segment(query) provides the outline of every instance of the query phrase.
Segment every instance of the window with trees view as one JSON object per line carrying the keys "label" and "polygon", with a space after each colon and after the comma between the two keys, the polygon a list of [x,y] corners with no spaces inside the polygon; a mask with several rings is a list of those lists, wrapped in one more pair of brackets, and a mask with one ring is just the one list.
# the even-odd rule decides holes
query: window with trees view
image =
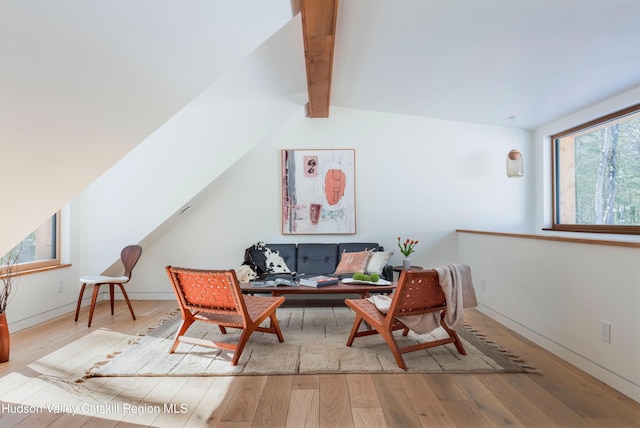
{"label": "window with trees view", "polygon": [[59,249],[59,213],[56,213],[44,223],[24,239],[15,247],[9,253],[17,255],[17,260],[14,268],[15,272],[20,272],[39,269],[60,264]]}
{"label": "window with trees view", "polygon": [[640,104],[566,131],[552,137],[553,151],[553,230],[559,230],[594,232],[640,234]]}

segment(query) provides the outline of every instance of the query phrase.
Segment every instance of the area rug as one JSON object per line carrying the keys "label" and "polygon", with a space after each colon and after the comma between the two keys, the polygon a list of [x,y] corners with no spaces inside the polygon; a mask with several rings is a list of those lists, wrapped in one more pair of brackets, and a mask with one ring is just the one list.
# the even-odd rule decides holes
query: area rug
{"label": "area rug", "polygon": [[[204,376],[351,373],[540,373],[513,353],[497,346],[469,325],[458,331],[467,352],[467,356],[460,355],[452,344],[404,354],[407,370],[399,369],[389,348],[379,334],[356,339],[350,348],[346,344],[355,316],[348,307],[332,307],[286,307],[278,309],[277,314],[285,341],[280,343],[275,335],[256,332],[252,335],[237,365],[231,366],[232,352],[195,345],[181,343],[174,354],[168,353],[180,320],[179,313],[171,315],[157,327],[144,334],[129,341],[125,349],[114,350],[86,371],[86,377],[109,376]],[[227,342],[238,342],[239,330],[230,329],[224,336],[216,326],[204,323],[194,323],[186,333],[190,336]],[[405,338],[397,331],[397,340],[400,346],[446,337],[444,330],[439,329],[428,335],[417,335],[412,332]]]}

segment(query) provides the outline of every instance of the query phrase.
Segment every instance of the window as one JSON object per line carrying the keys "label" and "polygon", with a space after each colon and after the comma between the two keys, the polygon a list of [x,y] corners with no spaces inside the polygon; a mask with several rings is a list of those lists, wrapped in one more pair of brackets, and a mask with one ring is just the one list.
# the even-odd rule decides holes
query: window
{"label": "window", "polygon": [[59,237],[60,217],[59,212],[55,214],[18,244],[12,251],[18,249],[20,252],[15,269],[16,272],[22,272],[60,265],[59,244]]}
{"label": "window", "polygon": [[553,170],[553,230],[591,232],[640,234],[640,104],[585,124],[556,135],[552,136]]}

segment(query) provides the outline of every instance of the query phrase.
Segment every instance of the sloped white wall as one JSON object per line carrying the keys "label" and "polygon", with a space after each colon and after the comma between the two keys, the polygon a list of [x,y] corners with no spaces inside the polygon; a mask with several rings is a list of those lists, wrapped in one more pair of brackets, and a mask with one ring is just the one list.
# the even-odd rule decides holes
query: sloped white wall
{"label": "sloped white wall", "polygon": [[[64,217],[70,238],[67,254],[72,267],[18,278],[19,285],[7,313],[11,331],[16,331],[61,314],[74,310],[79,288],[78,279],[82,274],[108,272],[119,275],[123,272],[118,257],[123,246],[132,243],[142,243],[144,247],[155,240],[155,234],[171,227],[179,212],[211,182],[255,146],[279,133],[283,129],[304,118],[304,105],[307,99],[300,17],[292,20],[227,75],[221,78],[200,96],[178,113],[74,199]],[[90,294],[85,294],[85,304],[90,301]],[[63,291],[57,292],[59,281]],[[134,279],[139,276],[134,270]]]}
{"label": "sloped white wall", "polygon": [[300,17],[289,23],[262,45],[235,70],[222,78],[172,118],[86,189],[72,204],[76,212],[74,226],[79,232],[74,246],[79,251],[74,263],[89,272],[102,272],[112,264],[123,247],[128,244],[141,242],[187,204],[218,176],[295,114],[303,111],[306,100],[306,88]]}
{"label": "sloped white wall", "polygon": [[78,2],[74,0],[40,1],[0,1],[0,36],[3,54],[0,70],[0,145],[2,155],[1,182],[12,184],[4,187],[3,196],[16,209],[0,211],[0,253],[4,254],[199,94],[230,70],[291,19],[292,7],[290,0],[239,0],[231,2],[219,0],[191,0],[187,2],[156,0]]}
{"label": "sloped white wall", "polygon": [[[456,227],[524,229],[527,224],[531,178],[508,179],[505,172],[505,157],[513,142],[512,129],[332,107],[330,119],[305,119],[279,137],[258,145],[217,179],[179,222],[146,248],[129,290],[135,298],[174,298],[164,271],[166,265],[206,268],[234,268],[242,264],[245,248],[260,240],[268,242],[308,242],[377,241],[396,253],[391,262],[399,265],[401,258],[395,243],[398,235],[421,240],[412,258],[415,264],[427,267],[451,263],[457,259]],[[285,148],[354,148],[356,152],[356,199],[357,233],[353,235],[281,235],[280,150]],[[530,151],[530,133],[517,131],[517,143],[527,160]]]}

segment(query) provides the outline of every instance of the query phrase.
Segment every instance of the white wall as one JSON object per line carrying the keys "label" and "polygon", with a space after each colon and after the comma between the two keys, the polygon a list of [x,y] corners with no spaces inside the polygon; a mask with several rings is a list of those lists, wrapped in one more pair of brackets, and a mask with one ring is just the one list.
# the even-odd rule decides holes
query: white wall
{"label": "white wall", "polygon": [[[401,256],[396,247],[398,235],[420,240],[412,259],[416,265],[436,266],[453,262],[457,257],[456,227],[521,229],[526,227],[528,216],[527,206],[531,180],[527,178],[508,179],[505,172],[505,157],[513,142],[512,129],[332,107],[329,119],[306,119],[277,139],[267,141],[255,148],[216,180],[182,220],[146,248],[129,289],[133,298],[174,298],[164,271],[166,265],[207,268],[233,268],[242,264],[245,248],[260,240],[268,242],[309,242],[376,241],[396,252],[391,263],[400,264]],[[282,236],[281,230],[280,150],[284,148],[354,148],[356,152],[356,199],[357,235],[318,235]],[[529,132],[517,132],[517,143],[527,160],[530,149]]]}
{"label": "white wall", "polygon": [[[482,278],[486,279],[486,290],[479,293],[482,311],[554,353],[640,402],[640,290],[639,249],[600,245],[563,243],[548,241],[466,234],[461,233],[458,239],[459,261],[472,265],[477,291]],[[533,153],[535,169],[529,170],[535,181],[535,204],[532,208],[534,234],[582,238],[640,242],[640,236],[566,233],[543,231],[542,227],[551,227],[551,135],[640,102],[640,86],[543,126],[534,133]],[[612,323],[612,343],[601,342],[600,323],[604,320]],[[486,228],[482,230],[509,231],[501,227]]]}
{"label": "white wall", "polygon": [[[481,311],[545,348],[640,402],[640,277],[640,249],[623,247],[459,233],[458,239],[459,261],[471,265]],[[600,329],[602,320],[611,323],[611,343],[602,342]]]}

